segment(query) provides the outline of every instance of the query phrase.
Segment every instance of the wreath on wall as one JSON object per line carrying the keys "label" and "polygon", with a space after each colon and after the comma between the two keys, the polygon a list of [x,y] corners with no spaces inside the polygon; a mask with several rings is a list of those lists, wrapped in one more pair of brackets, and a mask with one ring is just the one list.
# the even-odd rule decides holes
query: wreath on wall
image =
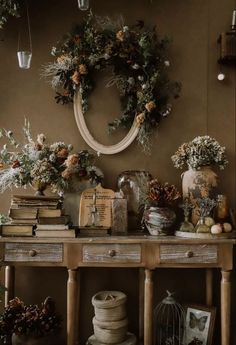
{"label": "wreath on wall", "polygon": [[145,150],[149,148],[150,135],[158,125],[162,118],[167,116],[171,112],[172,106],[169,99],[173,96],[174,98],[179,97],[180,83],[171,81],[168,77],[167,70],[170,64],[167,55],[168,38],[159,38],[155,26],[152,30],[145,28],[143,21],[138,21],[136,25],[129,27],[124,25],[122,18],[116,21],[112,21],[106,17],[96,17],[91,12],[81,25],[76,27],[64,37],[62,41],[52,48],[52,55],[56,57],[55,61],[44,66],[42,73],[44,77],[50,78],[52,87],[56,90],[56,103],[66,104],[72,102],[76,91],[80,93],[83,114],[87,112],[89,105],[89,97],[95,86],[95,72],[111,67],[112,71],[112,76],[107,84],[109,86],[116,85],[120,94],[122,109],[122,115],[109,124],[110,132],[119,128],[130,128],[135,119],[139,127],[138,140]]}

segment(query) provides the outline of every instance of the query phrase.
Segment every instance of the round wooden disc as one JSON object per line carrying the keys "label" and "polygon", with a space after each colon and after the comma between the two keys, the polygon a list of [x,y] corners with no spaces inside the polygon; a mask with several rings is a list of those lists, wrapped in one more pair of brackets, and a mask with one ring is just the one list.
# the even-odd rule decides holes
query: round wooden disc
{"label": "round wooden disc", "polygon": [[[128,332],[127,335],[126,339],[122,342],[115,345],[135,345],[136,343],[136,336],[133,334]],[[93,335],[89,337],[86,343],[86,345],[109,345],[99,342],[96,338],[94,334]]]}

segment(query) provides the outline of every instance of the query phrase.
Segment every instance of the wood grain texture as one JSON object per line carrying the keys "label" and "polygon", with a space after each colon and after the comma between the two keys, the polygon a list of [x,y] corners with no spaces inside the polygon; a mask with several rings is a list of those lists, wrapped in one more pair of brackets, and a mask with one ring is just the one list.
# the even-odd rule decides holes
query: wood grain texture
{"label": "wood grain texture", "polygon": [[5,286],[7,290],[5,292],[5,307],[7,306],[9,301],[13,298],[15,294],[14,295],[15,289],[15,267],[13,266],[6,266],[5,269]]}
{"label": "wood grain texture", "polygon": [[37,243],[6,243],[5,246],[4,261],[9,262],[63,262],[63,244],[53,244],[49,243],[45,244]]}
{"label": "wood grain texture", "polygon": [[206,271],[206,302],[207,306],[212,306],[213,298],[213,269],[209,268],[207,268]]}
{"label": "wood grain texture", "polygon": [[83,252],[82,257],[83,255],[83,262],[98,262],[96,263],[105,262],[112,263],[116,262],[123,263],[136,263],[141,262],[141,245],[137,244],[91,244],[89,245],[84,245],[82,250]]}
{"label": "wood grain texture", "polygon": [[144,344],[146,345],[150,345],[152,344],[153,324],[153,271],[148,269],[145,269],[145,275],[144,296]]}
{"label": "wood grain texture", "polygon": [[216,245],[160,245],[160,262],[176,263],[217,263],[218,259],[218,251]]}
{"label": "wood grain texture", "polygon": [[231,287],[230,276],[231,272],[222,270],[221,273],[222,274],[221,281],[221,345],[229,345],[230,343],[230,329],[231,319],[230,315],[231,297]]}

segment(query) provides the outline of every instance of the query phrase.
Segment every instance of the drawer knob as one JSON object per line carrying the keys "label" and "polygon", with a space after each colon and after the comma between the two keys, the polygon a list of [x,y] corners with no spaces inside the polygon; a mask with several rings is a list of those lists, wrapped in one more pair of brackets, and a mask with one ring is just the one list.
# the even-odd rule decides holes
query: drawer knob
{"label": "drawer knob", "polygon": [[186,257],[191,258],[195,255],[194,254],[193,251],[187,251],[186,253]]}
{"label": "drawer knob", "polygon": [[34,257],[37,255],[37,251],[33,249],[29,251],[29,256]]}
{"label": "drawer knob", "polygon": [[116,254],[116,252],[113,248],[111,251],[110,249],[108,253],[110,257],[114,257]]}

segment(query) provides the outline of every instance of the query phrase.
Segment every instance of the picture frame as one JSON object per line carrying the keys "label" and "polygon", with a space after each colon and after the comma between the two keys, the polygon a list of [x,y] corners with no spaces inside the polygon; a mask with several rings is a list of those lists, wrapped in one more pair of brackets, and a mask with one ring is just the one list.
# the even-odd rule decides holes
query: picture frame
{"label": "picture frame", "polygon": [[212,342],[216,312],[216,308],[212,306],[212,307],[201,305],[190,304],[185,306],[186,310],[185,331],[185,345],[212,345]]}

